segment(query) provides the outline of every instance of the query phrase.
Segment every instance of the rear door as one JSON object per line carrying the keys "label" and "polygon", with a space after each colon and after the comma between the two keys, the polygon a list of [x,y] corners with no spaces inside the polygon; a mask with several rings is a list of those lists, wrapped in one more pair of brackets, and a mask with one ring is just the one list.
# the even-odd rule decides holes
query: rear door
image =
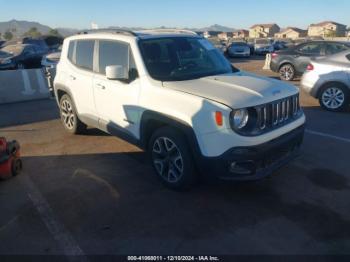
{"label": "rear door", "polygon": [[68,78],[66,84],[73,95],[72,100],[73,98],[77,111],[80,116],[89,118],[97,121],[97,115],[94,102],[93,89],[92,84],[94,73],[93,71],[94,57],[95,40],[75,40],[77,41],[70,43],[74,46],[70,46],[69,56],[68,58],[71,63],[70,67],[68,71]]}
{"label": "rear door", "polygon": [[325,44],[321,42],[315,42],[311,43],[307,43],[303,45],[296,50],[295,61],[294,63],[296,71],[300,74],[304,73],[307,67],[311,60],[312,59],[324,56],[325,54]]}

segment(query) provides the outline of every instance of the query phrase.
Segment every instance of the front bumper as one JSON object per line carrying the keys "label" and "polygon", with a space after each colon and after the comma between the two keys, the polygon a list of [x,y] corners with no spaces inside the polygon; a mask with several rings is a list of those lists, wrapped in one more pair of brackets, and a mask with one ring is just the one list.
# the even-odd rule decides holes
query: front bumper
{"label": "front bumper", "polygon": [[214,158],[208,157],[202,157],[201,170],[208,176],[226,180],[236,180],[240,181],[249,180],[258,180],[270,175],[277,170],[298,156],[299,149],[303,141],[304,133],[304,125],[280,137],[266,143],[257,146],[247,147],[239,147],[230,149],[222,155]]}

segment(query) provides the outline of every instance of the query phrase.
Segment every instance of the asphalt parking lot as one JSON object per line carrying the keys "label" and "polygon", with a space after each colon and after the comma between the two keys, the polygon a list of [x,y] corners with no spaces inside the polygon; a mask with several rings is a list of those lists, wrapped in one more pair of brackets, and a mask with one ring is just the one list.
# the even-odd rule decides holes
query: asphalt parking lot
{"label": "asphalt parking lot", "polygon": [[[301,101],[307,117],[307,129],[301,156],[269,178],[261,181],[247,183],[211,184],[203,183],[189,192],[183,193],[172,192],[163,187],[155,177],[151,168],[147,163],[145,154],[135,147],[121,140],[92,129],[85,135],[73,136],[65,133],[58,118],[58,111],[54,100],[45,100],[0,106],[0,134],[10,139],[16,139],[21,143],[25,171],[21,175],[10,180],[0,182],[0,254],[63,254],[92,255],[106,254],[139,255],[170,254],[174,255],[195,254],[201,255],[256,254],[301,254],[305,255],[350,254],[350,113],[331,113],[321,110],[317,102],[302,92]],[[232,59],[233,63],[241,69],[276,78],[274,73],[262,70],[264,59],[256,57],[251,59]]]}

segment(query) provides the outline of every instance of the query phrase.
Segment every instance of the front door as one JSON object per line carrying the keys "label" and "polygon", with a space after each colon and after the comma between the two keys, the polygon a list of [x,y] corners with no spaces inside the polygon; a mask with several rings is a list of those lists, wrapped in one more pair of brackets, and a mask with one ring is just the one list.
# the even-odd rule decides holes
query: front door
{"label": "front door", "polygon": [[[139,118],[141,109],[137,106],[140,90],[140,83],[136,73],[136,68],[130,46],[126,43],[117,41],[103,40],[99,40],[97,49],[98,57],[98,64],[96,70],[99,73],[95,75],[93,82],[96,108],[100,119],[100,127],[110,133],[114,133],[114,131],[125,131],[137,138],[139,137],[138,131],[139,129]],[[129,69],[129,78],[124,81],[114,80],[107,79],[105,73],[106,67],[112,65],[120,65]]]}

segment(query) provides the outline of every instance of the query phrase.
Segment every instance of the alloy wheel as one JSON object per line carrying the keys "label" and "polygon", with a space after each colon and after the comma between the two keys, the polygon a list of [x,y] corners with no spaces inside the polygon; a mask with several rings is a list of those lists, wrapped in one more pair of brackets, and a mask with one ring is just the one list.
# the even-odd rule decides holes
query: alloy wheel
{"label": "alloy wheel", "polygon": [[294,77],[294,69],[289,65],[284,65],[286,66],[282,66],[280,70],[280,74],[281,78],[287,81],[291,81]]}
{"label": "alloy wheel", "polygon": [[322,97],[322,102],[324,105],[326,107],[330,109],[337,109],[341,107],[344,104],[345,100],[345,96],[344,92],[340,88],[334,87],[330,87],[323,92]]}
{"label": "alloy wheel", "polygon": [[71,130],[74,128],[75,124],[75,116],[73,108],[71,102],[66,99],[62,101],[61,106],[61,113],[63,122],[66,127],[66,128]]}
{"label": "alloy wheel", "polygon": [[170,139],[166,137],[158,137],[154,142],[152,152],[152,159],[157,172],[163,179],[169,183],[176,183],[180,180],[183,175],[184,169],[184,161],[181,153],[179,149],[175,143]]}

